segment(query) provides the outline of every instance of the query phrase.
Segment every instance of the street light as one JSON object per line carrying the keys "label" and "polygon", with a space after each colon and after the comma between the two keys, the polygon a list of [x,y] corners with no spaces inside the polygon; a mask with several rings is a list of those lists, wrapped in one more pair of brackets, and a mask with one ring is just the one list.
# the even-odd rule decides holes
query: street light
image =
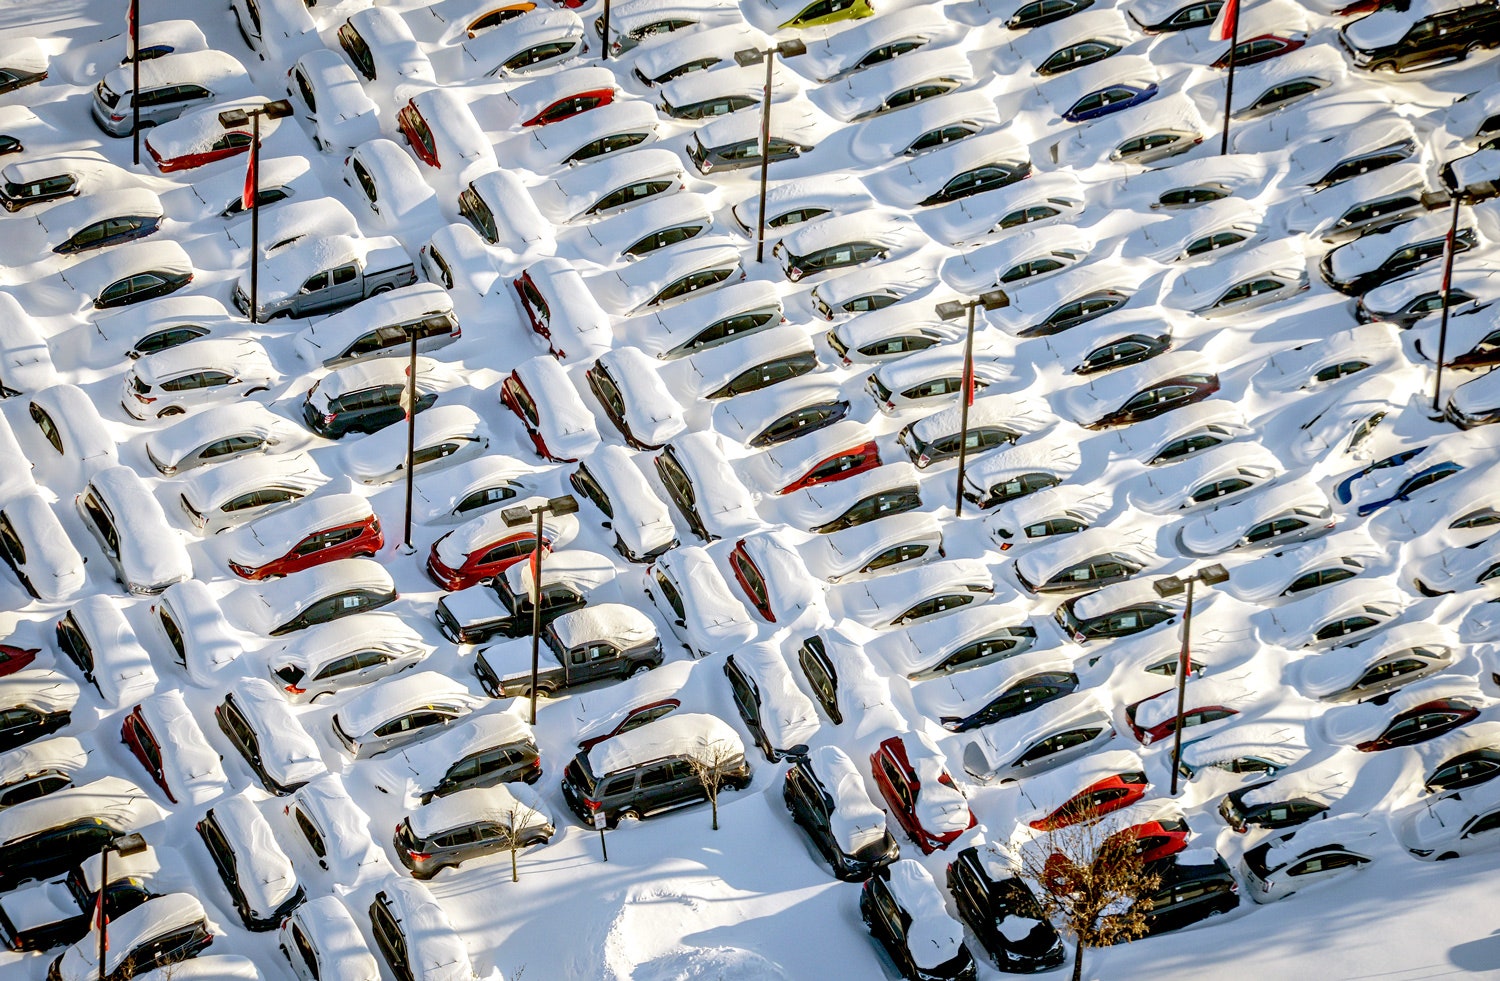
{"label": "street light", "polygon": [[108,945],[107,937],[108,915],[105,905],[109,882],[108,869],[108,859],[111,851],[127,857],[144,851],[148,847],[145,839],[138,833],[131,833],[112,839],[100,847],[100,875],[96,906],[99,934],[97,955],[98,981],[106,981],[106,971],[105,962]]}
{"label": "street light", "polygon": [[1230,575],[1223,565],[1215,563],[1203,567],[1194,574],[1186,576],[1167,576],[1153,582],[1153,589],[1163,598],[1186,593],[1182,643],[1177,670],[1177,706],[1174,721],[1174,735],[1170,794],[1176,796],[1181,753],[1182,721],[1185,709],[1185,687],[1190,661],[1190,631],[1195,581],[1210,586],[1227,581]]}
{"label": "street light", "polygon": [[133,162],[137,167],[140,163],[140,66],[139,33],[139,0],[130,0],[127,19],[127,24],[132,47],[132,116]]}
{"label": "street light", "polygon": [[600,30],[602,41],[602,60],[609,60],[611,56],[610,49],[610,34],[611,0],[604,0]]}
{"label": "street light", "polygon": [[[1421,197],[1422,204],[1431,211],[1444,206],[1450,206],[1450,225],[1445,239],[1443,273],[1441,283],[1441,306],[1435,380],[1432,399],[1431,416],[1440,419],[1443,415],[1440,399],[1443,369],[1446,356],[1446,341],[1450,312],[1450,293],[1460,209],[1461,205],[1479,202],[1496,196],[1500,191],[1495,184],[1500,178],[1500,167],[1493,167],[1494,161],[1483,152],[1473,155],[1475,166],[1463,166],[1464,173],[1460,175],[1455,167],[1473,159],[1465,157],[1442,168],[1441,175],[1446,190],[1435,192],[1424,192]],[[1491,165],[1492,169],[1485,171],[1486,165]]]}
{"label": "street light", "polygon": [[770,121],[772,94],[774,57],[778,54],[785,58],[799,56],[806,53],[806,44],[798,38],[784,41],[764,49],[743,49],[735,52],[734,57],[739,66],[746,67],[764,62],[766,66],[766,75],[763,93],[763,106],[760,145],[762,160],[760,181],[757,244],[757,263],[762,262],[764,257],[765,215],[770,154]]}
{"label": "street light", "polygon": [[531,681],[529,693],[530,707],[530,725],[536,725],[537,692],[538,688],[541,580],[542,549],[543,543],[543,516],[549,514],[558,516],[576,513],[579,508],[575,497],[566,494],[533,506],[521,505],[505,508],[500,514],[507,527],[518,527],[534,519],[535,525],[535,536],[533,552],[530,560],[532,575],[532,597],[533,609],[531,639]]}
{"label": "street light", "polygon": [[251,210],[250,284],[249,319],[252,324],[258,323],[258,221],[260,122],[261,116],[276,119],[291,115],[293,110],[290,102],[284,99],[269,102],[254,108],[241,108],[222,111],[217,115],[221,125],[227,129],[242,127],[248,122],[253,126],[245,188],[242,194],[242,204]]}
{"label": "street light", "polygon": [[937,305],[936,310],[939,317],[945,320],[953,320],[967,313],[967,321],[963,376],[964,380],[961,415],[961,438],[959,450],[955,505],[955,516],[962,516],[963,490],[966,465],[968,437],[968,412],[973,400],[973,345],[976,306],[991,310],[1008,306],[1010,301],[1006,292],[997,289],[985,292],[973,299],[965,301],[947,301]]}
{"label": "street light", "polygon": [[414,492],[415,417],[417,413],[417,361],[420,324],[410,324],[405,327],[409,342],[409,363],[407,369],[407,384],[400,398],[401,406],[406,414],[407,430],[404,530],[402,552],[409,555],[416,551],[412,541],[412,519]]}

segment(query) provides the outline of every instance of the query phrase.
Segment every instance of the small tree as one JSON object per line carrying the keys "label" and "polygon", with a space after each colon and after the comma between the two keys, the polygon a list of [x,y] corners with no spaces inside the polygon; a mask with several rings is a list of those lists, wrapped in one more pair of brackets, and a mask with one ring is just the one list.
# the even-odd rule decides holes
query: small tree
{"label": "small tree", "polygon": [[1089,806],[1068,817],[1065,824],[1029,842],[1021,850],[1021,875],[1033,883],[1042,912],[1076,943],[1072,980],[1081,981],[1084,950],[1138,938],[1146,932],[1146,914],[1151,910],[1152,895],[1160,885],[1160,875],[1147,869],[1137,846],[1137,837],[1133,828],[1120,828],[1099,819],[1097,811]]}
{"label": "small tree", "polygon": [[506,842],[511,862],[513,882],[518,882],[518,851],[535,840],[523,836],[524,828],[533,817],[542,816],[540,812],[520,799],[513,797],[511,805],[504,811],[507,835]]}
{"label": "small tree", "polygon": [[689,759],[694,774],[704,789],[712,807],[712,830],[719,831],[718,810],[718,797],[726,778],[739,769],[743,754],[740,748],[721,738],[702,741]]}

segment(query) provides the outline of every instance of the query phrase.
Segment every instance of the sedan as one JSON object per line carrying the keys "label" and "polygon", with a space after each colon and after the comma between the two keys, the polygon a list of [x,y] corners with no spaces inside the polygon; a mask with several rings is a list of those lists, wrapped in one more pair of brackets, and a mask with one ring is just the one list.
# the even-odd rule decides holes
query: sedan
{"label": "sedan", "polygon": [[1002,161],[981,165],[954,175],[938,190],[919,202],[919,206],[925,207],[949,202],[1003,187],[1030,176],[1032,169],[1030,161]]}
{"label": "sedan", "polygon": [[[1259,63],[1299,49],[1305,44],[1307,39],[1305,35],[1284,36],[1273,33],[1265,33],[1240,42],[1233,49],[1233,61],[1237,68]],[[1225,69],[1229,66],[1231,52],[1227,51],[1211,63],[1211,67],[1218,69]]]}
{"label": "sedan", "polygon": [[1357,744],[1355,748],[1362,752],[1372,752],[1417,744],[1437,737],[1467,723],[1479,715],[1479,709],[1460,698],[1448,698],[1430,701],[1398,714],[1377,737]]}
{"label": "sedan", "polygon": [[1158,83],[1151,82],[1114,83],[1086,94],[1079,98],[1061,113],[1062,118],[1070,122],[1080,122],[1097,119],[1144,103],[1154,97],[1159,91]]}

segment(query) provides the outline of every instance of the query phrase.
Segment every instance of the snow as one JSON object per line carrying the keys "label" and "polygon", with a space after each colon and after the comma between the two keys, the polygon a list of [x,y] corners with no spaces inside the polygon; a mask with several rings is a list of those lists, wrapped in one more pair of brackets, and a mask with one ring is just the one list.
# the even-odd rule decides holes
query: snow
{"label": "snow", "polygon": [[743,746],[739,737],[729,725],[717,717],[698,713],[675,712],[664,718],[610,738],[588,750],[590,769],[600,777],[670,756],[694,759],[705,753],[717,753],[721,747],[726,754],[743,756]]}
{"label": "snow", "polygon": [[210,811],[234,852],[238,885],[244,894],[251,914],[263,917],[279,909],[299,888],[298,879],[290,861],[280,847],[269,823],[249,797],[240,793],[217,802]]}
{"label": "snow", "polygon": [[963,943],[962,927],[946,910],[941,894],[931,874],[915,860],[905,859],[890,865],[888,885],[899,906],[910,916],[911,922],[905,944],[919,968],[934,968],[956,956]]}
{"label": "snow", "polygon": [[165,782],[172,787],[172,796],[185,803],[200,804],[217,797],[226,788],[228,781],[217,754],[208,743],[179,689],[156,692],[135,708],[145,723],[161,752]]}

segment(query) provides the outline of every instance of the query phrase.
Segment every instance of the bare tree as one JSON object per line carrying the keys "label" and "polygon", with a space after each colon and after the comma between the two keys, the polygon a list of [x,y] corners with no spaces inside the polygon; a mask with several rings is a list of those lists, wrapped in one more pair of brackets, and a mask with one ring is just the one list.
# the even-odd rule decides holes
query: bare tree
{"label": "bare tree", "polygon": [[525,846],[547,840],[548,835],[540,833],[524,834],[527,824],[535,817],[541,817],[544,824],[548,823],[545,815],[518,798],[512,797],[513,802],[504,812],[506,827],[506,842],[510,857],[512,869],[512,882],[518,882],[518,852]]}
{"label": "bare tree", "polygon": [[688,759],[693,773],[704,789],[712,807],[712,830],[719,831],[718,810],[718,796],[727,778],[741,769],[744,754],[741,749],[723,738],[702,741]]}
{"label": "bare tree", "polygon": [[1148,869],[1142,859],[1134,829],[1102,820],[1092,807],[1068,816],[1063,825],[1026,843],[1020,850],[1021,875],[1033,883],[1042,910],[1076,945],[1072,980],[1081,981],[1084,949],[1136,939],[1146,933],[1146,917],[1160,883],[1160,875]]}

